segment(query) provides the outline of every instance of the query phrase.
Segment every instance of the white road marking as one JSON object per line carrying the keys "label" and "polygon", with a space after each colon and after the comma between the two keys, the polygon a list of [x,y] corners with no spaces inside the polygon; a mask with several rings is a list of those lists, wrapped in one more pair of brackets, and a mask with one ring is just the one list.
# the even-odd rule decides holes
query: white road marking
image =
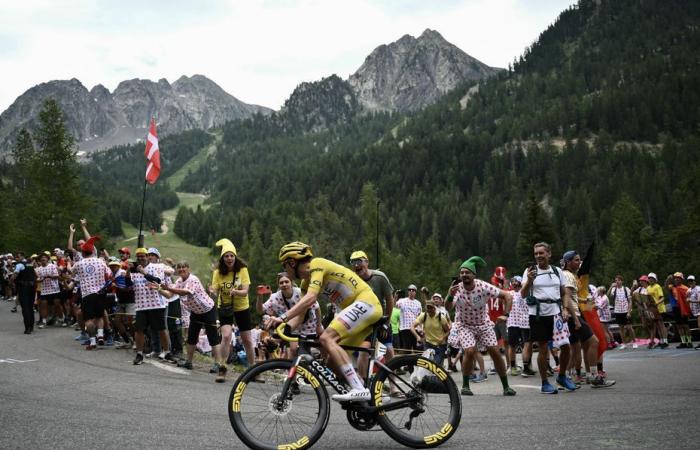
{"label": "white road marking", "polygon": [[530,385],[510,385],[511,387],[516,388],[526,388],[540,390],[540,386]]}
{"label": "white road marking", "polygon": [[161,363],[160,362],[151,360],[152,361],[144,361],[155,366],[161,369],[174,373],[176,373],[184,375],[190,375],[190,371],[172,366],[172,365]]}
{"label": "white road marking", "polygon": [[10,358],[5,358],[7,359],[0,359],[0,363],[10,363],[8,364],[20,363],[33,362],[38,361],[37,359],[29,360],[18,360]]}

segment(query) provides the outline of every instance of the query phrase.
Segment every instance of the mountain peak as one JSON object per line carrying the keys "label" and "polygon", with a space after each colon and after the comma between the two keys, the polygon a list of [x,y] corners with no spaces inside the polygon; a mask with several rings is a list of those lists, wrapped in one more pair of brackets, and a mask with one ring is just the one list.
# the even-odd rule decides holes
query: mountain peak
{"label": "mountain peak", "polygon": [[362,66],[350,77],[348,81],[357,94],[359,103],[368,110],[397,110],[403,112],[417,110],[435,102],[438,98],[462,83],[481,80],[497,73],[500,69],[492,68],[475,59],[444,39],[440,33],[427,28],[417,39],[407,33],[395,42],[377,47],[365,60]]}
{"label": "mountain peak", "polygon": [[189,78],[184,75],[171,85],[165,77],[155,81],[137,78],[121,81],[112,93],[99,83],[89,91],[78,79],[54,80],[32,87],[23,94],[5,111],[0,115],[0,154],[11,147],[17,134],[22,127],[34,130],[38,127],[38,114],[46,98],[54,98],[63,110],[67,128],[74,137],[81,150],[90,150],[110,147],[134,142],[138,139],[142,139],[151,117],[157,116],[159,124],[159,134],[166,135],[194,128],[206,129],[231,120],[248,117],[255,113],[268,114],[271,110],[255,105],[246,104],[227,93],[214,82],[202,75],[194,75]]}

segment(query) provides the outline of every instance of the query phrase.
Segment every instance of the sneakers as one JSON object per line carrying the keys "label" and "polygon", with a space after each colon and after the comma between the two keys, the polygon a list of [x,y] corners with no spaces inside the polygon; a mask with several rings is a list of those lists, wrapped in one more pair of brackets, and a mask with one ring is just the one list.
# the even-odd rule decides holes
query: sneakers
{"label": "sneakers", "polygon": [[217,375],[214,382],[221,383],[225,382],[226,372],[227,374],[227,368],[225,364],[221,364],[223,365],[219,365]]}
{"label": "sneakers", "polygon": [[144,360],[144,355],[141,353],[137,353],[133,361],[133,365],[139,365],[143,364]]}
{"label": "sneakers", "polygon": [[508,387],[503,390],[503,395],[506,396],[514,396],[516,395],[516,391],[511,388],[512,387]]}
{"label": "sneakers", "polygon": [[105,340],[104,336],[98,336],[97,339],[97,344],[101,346],[104,346],[105,344]]}
{"label": "sneakers", "polygon": [[519,367],[516,366],[512,366],[510,370],[510,375],[513,376],[517,376],[521,374],[522,372]]}
{"label": "sneakers", "polygon": [[571,392],[576,391],[577,387],[567,376],[563,375],[559,375],[556,379],[556,383],[567,391]]}
{"label": "sneakers", "polygon": [[541,393],[544,394],[557,394],[558,390],[546,380],[545,379],[542,383],[541,389]]}
{"label": "sneakers", "polygon": [[483,374],[479,373],[478,375],[477,373],[472,381],[475,383],[479,383],[487,381],[488,379],[486,374]]}
{"label": "sneakers", "polygon": [[536,372],[531,369],[532,368],[527,367],[522,370],[521,376],[526,378],[532,376],[536,375]]}
{"label": "sneakers", "polygon": [[473,396],[473,393],[468,386],[463,386],[461,390],[461,395],[468,396]]}
{"label": "sneakers", "polygon": [[104,342],[104,345],[108,346],[112,346],[114,345],[114,341],[112,335],[111,335],[107,337]]}
{"label": "sneakers", "polygon": [[132,343],[130,342],[121,342],[114,346],[118,349],[129,349],[132,345]]}
{"label": "sneakers", "polygon": [[490,370],[489,368],[488,375],[496,375],[497,373],[496,369],[494,368],[496,367],[492,367]]}
{"label": "sneakers", "polygon": [[633,349],[637,349],[638,348],[638,344],[637,343],[633,343],[632,346]]}
{"label": "sneakers", "polygon": [[626,349],[626,345],[623,343],[624,344],[620,344],[617,348],[619,349],[617,350],[622,350]]}
{"label": "sneakers", "polygon": [[218,373],[219,369],[219,365],[218,363],[214,363],[211,368],[210,367],[209,373],[213,374]]}
{"label": "sneakers", "polygon": [[681,344],[676,346],[675,348],[678,349],[683,349],[688,348],[686,343],[681,343]]}
{"label": "sneakers", "polygon": [[582,375],[574,375],[572,381],[576,384],[580,385],[584,383],[585,381],[585,377]]}
{"label": "sneakers", "polygon": [[12,313],[16,313],[17,312],[17,308],[16,306],[12,308],[11,311]]}
{"label": "sneakers", "polygon": [[158,359],[164,361],[168,361],[173,363],[177,363],[177,359],[173,356],[171,352],[160,351],[162,352],[158,355]]}
{"label": "sneakers", "polygon": [[94,344],[88,343],[85,348],[87,350],[93,350],[97,348],[98,347]]}
{"label": "sneakers", "polygon": [[591,383],[591,387],[594,388],[603,388],[612,386],[616,383],[615,380],[607,380],[601,376],[597,376]]}
{"label": "sneakers", "polygon": [[178,363],[178,367],[180,367],[189,370],[193,370],[193,366],[191,361],[183,361]]}
{"label": "sneakers", "polygon": [[365,388],[363,389],[353,389],[345,394],[336,394],[332,395],[332,400],[339,402],[355,402],[370,401],[371,395],[369,389]]}
{"label": "sneakers", "polygon": [[65,319],[64,319],[61,324],[61,327],[65,328],[69,326],[70,325],[69,322]]}
{"label": "sneakers", "polygon": [[159,354],[154,351],[147,353],[144,355],[146,358],[151,358],[159,356],[157,355]]}
{"label": "sneakers", "polygon": [[74,338],[74,340],[79,341],[81,341],[88,338],[88,337],[87,333],[83,331],[84,332],[82,332]]}
{"label": "sneakers", "polygon": [[663,342],[659,344],[658,343],[657,347],[663,349],[667,348],[669,344],[667,342]]}
{"label": "sneakers", "polygon": [[47,324],[45,320],[43,320],[39,322],[38,327],[39,329],[43,329],[46,328]]}

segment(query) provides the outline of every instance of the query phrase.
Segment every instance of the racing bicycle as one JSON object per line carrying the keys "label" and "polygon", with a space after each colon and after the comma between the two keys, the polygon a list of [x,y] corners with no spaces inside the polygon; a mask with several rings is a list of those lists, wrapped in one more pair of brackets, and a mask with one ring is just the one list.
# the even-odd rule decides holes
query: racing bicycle
{"label": "racing bicycle", "polygon": [[[276,331],[277,337],[288,342],[299,342],[299,355],[293,360],[280,359],[266,361],[250,367],[233,384],[229,398],[228,409],[230,422],[238,438],[247,446],[256,450],[288,450],[309,448],[323,435],[329,420],[331,403],[325,384],[341,394],[347,393],[349,387],[327,365],[316,349],[320,348],[319,341],[292,335],[288,326],[281,324]],[[370,340],[370,348],[347,346],[340,346],[347,351],[368,352],[369,361],[366,387],[371,390],[370,402],[340,402],[350,425],[359,430],[366,431],[378,425],[389,436],[403,445],[414,448],[433,448],[445,443],[457,430],[461,417],[461,400],[459,392],[452,378],[432,360],[419,355],[404,355],[393,358],[385,364],[380,360],[386,350],[377,338],[379,332],[386,331],[386,317],[374,325]],[[400,369],[413,366],[413,376]],[[390,384],[392,396],[385,393]],[[419,370],[422,375],[420,382],[416,376]]]}

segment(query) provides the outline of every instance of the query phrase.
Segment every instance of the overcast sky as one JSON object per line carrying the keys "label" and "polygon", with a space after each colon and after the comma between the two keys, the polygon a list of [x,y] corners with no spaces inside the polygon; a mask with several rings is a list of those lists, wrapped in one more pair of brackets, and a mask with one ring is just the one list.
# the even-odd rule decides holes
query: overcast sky
{"label": "overcast sky", "polygon": [[77,78],[89,89],[100,82],[112,92],[120,81],[135,78],[176,80],[182,75],[204,74],[240,100],[278,109],[296,86],[302,81],[314,81],[334,73],[345,79],[361,66],[366,56],[377,46],[395,41],[406,33],[418,37],[427,27],[436,30],[448,40],[472,56],[491,66],[505,67],[575,0],[359,0],[345,1],[325,0],[279,1],[229,0],[148,0],[144,1],[124,0],[0,0],[0,111],[4,111],[17,97],[32,86],[49,80]]}

